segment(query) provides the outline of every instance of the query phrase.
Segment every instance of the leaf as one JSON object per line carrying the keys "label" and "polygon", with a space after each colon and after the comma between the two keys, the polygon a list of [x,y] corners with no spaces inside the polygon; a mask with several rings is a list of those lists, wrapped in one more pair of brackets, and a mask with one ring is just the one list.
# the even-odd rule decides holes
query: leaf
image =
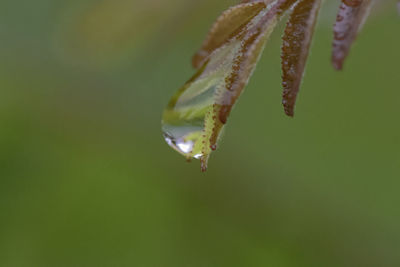
{"label": "leaf", "polygon": [[336,20],[336,23],[334,27],[334,36],[332,56],[332,63],[335,69],[340,70],[343,68],[343,64],[345,59],[348,55],[352,44],[356,38],[358,33],[362,28],[367,17],[368,17],[370,9],[372,5],[372,0],[342,0]]}
{"label": "leaf", "polygon": [[282,70],[283,74],[282,78],[283,92],[283,98],[282,102],[284,107],[285,113],[289,116],[293,117],[295,104],[307,60],[317,18],[321,5],[321,0],[304,0],[298,2],[293,11],[287,24],[283,38],[282,51]]}
{"label": "leaf", "polygon": [[231,110],[249,79],[261,54],[265,44],[281,16],[295,1],[291,0],[280,0],[263,9],[229,40],[210,54],[196,74],[173,96],[163,115],[163,133],[168,144],[188,158],[197,158],[201,160],[202,171],[206,171],[209,154],[217,148],[217,142],[226,122]]}
{"label": "leaf", "polygon": [[245,3],[234,6],[225,11],[221,15],[214,24],[209,32],[209,33],[200,50],[193,56],[192,60],[192,64],[195,68],[199,68],[203,64],[205,59],[215,50],[227,42],[236,34],[241,31],[246,24],[263,9],[267,6],[263,2],[258,1],[251,3]]}
{"label": "leaf", "polygon": [[400,16],[400,0],[398,0],[397,7],[398,13]]}

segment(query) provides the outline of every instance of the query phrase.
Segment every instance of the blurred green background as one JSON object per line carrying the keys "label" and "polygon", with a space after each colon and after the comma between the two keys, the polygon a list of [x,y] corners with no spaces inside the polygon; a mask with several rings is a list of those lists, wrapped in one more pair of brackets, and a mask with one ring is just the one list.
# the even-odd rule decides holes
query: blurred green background
{"label": "blurred green background", "polygon": [[333,22],[339,1],[325,1],[294,119],[286,118],[281,107],[280,66],[280,40],[283,24],[274,33],[251,81],[233,112],[218,151],[211,155],[208,173],[202,174],[197,160],[188,165],[183,157],[168,147],[161,136],[160,123],[162,110],[172,95],[194,72],[190,65],[190,57],[200,45],[209,27],[218,15],[236,1],[149,0],[145,1],[131,0],[2,0],[0,7],[0,266],[13,267],[40,266],[400,266],[400,131],[398,106],[400,95],[400,20],[395,9],[395,1],[389,1],[374,9],[342,72],[335,72],[329,63]]}

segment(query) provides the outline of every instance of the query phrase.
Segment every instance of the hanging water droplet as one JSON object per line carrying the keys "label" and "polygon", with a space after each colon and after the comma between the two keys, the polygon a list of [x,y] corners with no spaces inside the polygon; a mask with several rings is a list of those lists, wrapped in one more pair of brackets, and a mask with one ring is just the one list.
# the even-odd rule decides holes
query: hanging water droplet
{"label": "hanging water droplet", "polygon": [[216,148],[216,143],[219,135],[223,127],[223,123],[220,121],[218,116],[222,101],[221,97],[226,90],[226,77],[231,73],[233,61],[240,50],[240,42],[233,40],[213,53],[208,61],[203,66],[171,99],[163,114],[162,123],[162,129],[164,138],[169,145],[187,158],[201,159],[204,163],[212,150],[212,148]]}

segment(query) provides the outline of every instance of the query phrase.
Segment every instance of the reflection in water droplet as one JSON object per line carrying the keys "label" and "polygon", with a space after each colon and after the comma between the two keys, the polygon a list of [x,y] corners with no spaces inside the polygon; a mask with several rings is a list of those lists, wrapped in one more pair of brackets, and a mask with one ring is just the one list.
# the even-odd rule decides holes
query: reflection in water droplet
{"label": "reflection in water droplet", "polygon": [[178,140],[176,144],[179,149],[184,153],[190,153],[192,150],[193,146],[193,142],[191,141],[186,142],[183,140]]}
{"label": "reflection in water droplet", "polygon": [[197,154],[193,156],[195,159],[199,159],[204,155],[200,154]]}
{"label": "reflection in water droplet", "polygon": [[[180,153],[184,155],[190,154],[191,153],[193,149],[194,143],[192,140],[185,140],[185,136],[180,137],[176,138],[168,132],[163,132],[164,138],[168,145],[172,147]],[[197,155],[193,155],[193,158],[199,159],[202,155],[203,154],[195,154]]]}

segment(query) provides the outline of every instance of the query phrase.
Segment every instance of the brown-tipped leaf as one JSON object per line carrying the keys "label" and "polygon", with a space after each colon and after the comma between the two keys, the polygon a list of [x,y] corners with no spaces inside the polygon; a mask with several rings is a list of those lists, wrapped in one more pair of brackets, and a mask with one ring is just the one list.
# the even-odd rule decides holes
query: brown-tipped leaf
{"label": "brown-tipped leaf", "polygon": [[345,59],[348,55],[352,44],[356,38],[358,33],[361,29],[365,21],[369,14],[370,9],[372,4],[372,0],[342,0],[337,16],[336,21],[334,28],[334,35],[332,57],[332,63],[335,69],[340,70],[343,68],[343,63]]}
{"label": "brown-tipped leaf", "polygon": [[208,34],[208,35],[201,48],[192,58],[192,64],[195,68],[199,68],[204,62],[207,57],[216,49],[220,47],[227,42],[232,38],[246,26],[260,11],[266,7],[265,3],[262,1],[254,1],[251,3],[244,3],[234,6],[223,12],[212,27]]}
{"label": "brown-tipped leaf", "polygon": [[298,2],[293,11],[287,24],[283,38],[282,51],[282,68],[283,104],[285,112],[288,116],[294,116],[294,107],[306,64],[317,18],[321,5],[321,0],[306,0]]}

